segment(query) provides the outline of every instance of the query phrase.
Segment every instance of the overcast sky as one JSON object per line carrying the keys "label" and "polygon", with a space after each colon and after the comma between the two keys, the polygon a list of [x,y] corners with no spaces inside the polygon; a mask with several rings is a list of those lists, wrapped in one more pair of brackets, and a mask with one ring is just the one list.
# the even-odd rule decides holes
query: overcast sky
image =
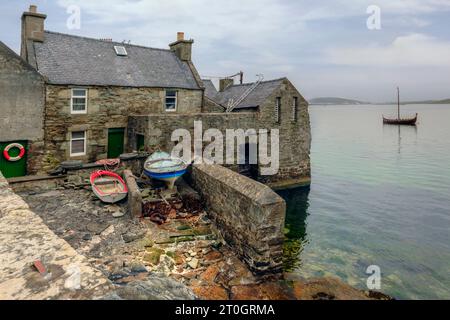
{"label": "overcast sky", "polygon": [[[20,15],[32,3],[38,5],[38,11],[47,14],[46,30],[98,38],[111,38],[116,41],[130,40],[134,44],[165,48],[176,39],[176,31],[184,31],[187,38],[194,38],[193,59],[201,76],[225,76],[244,70],[246,81],[253,81],[257,74],[263,74],[266,79],[287,76],[307,99],[323,96],[333,96],[351,98],[368,101],[392,101],[395,97],[395,86],[400,85],[405,100],[450,98],[450,0],[317,0],[313,1],[279,0],[82,0],[16,0],[12,1],[0,0],[0,40],[19,52],[20,42]],[[381,7],[381,30],[368,30],[367,25],[367,9],[371,4]],[[67,29],[67,9],[73,3],[81,8],[81,26],[79,30]]]}

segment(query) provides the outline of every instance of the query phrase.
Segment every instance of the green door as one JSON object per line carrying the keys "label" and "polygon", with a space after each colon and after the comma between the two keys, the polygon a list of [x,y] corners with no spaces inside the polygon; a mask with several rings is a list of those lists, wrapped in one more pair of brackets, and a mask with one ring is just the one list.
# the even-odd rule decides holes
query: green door
{"label": "green door", "polygon": [[[5,178],[9,178],[16,177],[25,176],[27,173],[26,169],[27,165],[27,160],[28,146],[27,141],[14,141],[12,142],[0,142],[0,170]],[[22,145],[25,149],[25,154],[23,158],[17,161],[9,161],[4,157],[3,152],[5,147],[12,143],[18,143]],[[10,157],[15,157],[19,155],[20,151],[18,148],[14,147],[9,150]]]}
{"label": "green door", "polygon": [[108,130],[108,159],[117,158],[124,152],[124,137],[125,129],[123,128],[112,128]]}

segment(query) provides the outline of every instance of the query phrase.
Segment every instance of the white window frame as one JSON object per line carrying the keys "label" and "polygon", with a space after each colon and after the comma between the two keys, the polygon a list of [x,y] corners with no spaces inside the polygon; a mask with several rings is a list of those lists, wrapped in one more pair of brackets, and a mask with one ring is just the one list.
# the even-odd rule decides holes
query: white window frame
{"label": "white window frame", "polygon": [[[114,46],[115,51],[117,56],[127,56],[128,54],[126,49],[125,46]],[[123,52],[119,52],[122,50],[123,48]]]}
{"label": "white window frame", "polygon": [[292,120],[293,122],[297,122],[298,116],[298,106],[299,108],[298,101],[298,97],[293,97],[292,106]]}
{"label": "white window frame", "polygon": [[[166,89],[165,91],[164,106],[165,112],[175,112],[177,111],[178,103],[178,91],[176,90],[170,89]],[[167,92],[169,91],[174,91],[175,93],[175,109],[167,109]],[[172,98],[174,97],[169,97]]]}
{"label": "white window frame", "polygon": [[280,116],[281,108],[281,97],[276,97],[275,104],[275,111],[274,109],[275,115],[275,121],[276,123],[280,123],[281,121],[281,114]]}
{"label": "white window frame", "polygon": [[[87,131],[79,130],[81,131],[74,131],[70,132],[70,156],[73,157],[80,156],[84,156],[86,155],[87,139]],[[78,141],[80,140],[84,140],[84,152],[82,153],[73,153],[72,150],[72,142],[74,141]],[[79,138],[73,139],[73,133],[75,133],[76,132],[82,132],[84,133],[84,137],[83,139]]]}
{"label": "white window frame", "polygon": [[[71,91],[71,97],[70,102],[71,114],[87,114],[88,104],[88,89],[84,88],[72,88]],[[73,99],[76,98],[85,98],[85,109],[83,110],[74,110],[73,107]],[[85,93],[85,95],[83,96],[78,95],[74,95],[74,91],[76,90],[83,90]]]}

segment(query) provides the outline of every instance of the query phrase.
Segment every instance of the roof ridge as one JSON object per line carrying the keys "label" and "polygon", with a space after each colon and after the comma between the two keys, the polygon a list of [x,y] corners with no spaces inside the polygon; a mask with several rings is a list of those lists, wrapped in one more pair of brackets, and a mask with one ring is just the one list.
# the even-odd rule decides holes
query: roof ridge
{"label": "roof ridge", "polygon": [[94,38],[90,37],[75,35],[62,33],[53,31],[45,30],[44,31],[45,33],[49,33],[52,34],[65,36],[77,38],[94,41],[102,42],[124,46],[129,46],[141,48],[145,49],[158,50],[162,51],[173,52],[169,49],[157,48],[140,45],[124,43],[115,41],[111,41],[99,39]]}
{"label": "roof ridge", "polygon": [[[257,81],[253,82],[252,82],[240,84],[235,84],[228,87],[226,88],[228,89],[232,87],[246,86],[250,86],[256,83]],[[287,77],[282,77],[281,78],[273,79],[259,82],[261,83],[259,84],[266,83],[275,82],[287,79]]]}

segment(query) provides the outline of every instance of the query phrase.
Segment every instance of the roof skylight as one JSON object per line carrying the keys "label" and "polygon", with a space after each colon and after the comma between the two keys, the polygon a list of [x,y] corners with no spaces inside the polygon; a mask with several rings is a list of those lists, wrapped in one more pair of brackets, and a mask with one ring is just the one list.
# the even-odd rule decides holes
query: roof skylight
{"label": "roof skylight", "polygon": [[126,47],[120,46],[114,46],[115,51],[118,56],[127,56],[127,52],[125,48]]}

